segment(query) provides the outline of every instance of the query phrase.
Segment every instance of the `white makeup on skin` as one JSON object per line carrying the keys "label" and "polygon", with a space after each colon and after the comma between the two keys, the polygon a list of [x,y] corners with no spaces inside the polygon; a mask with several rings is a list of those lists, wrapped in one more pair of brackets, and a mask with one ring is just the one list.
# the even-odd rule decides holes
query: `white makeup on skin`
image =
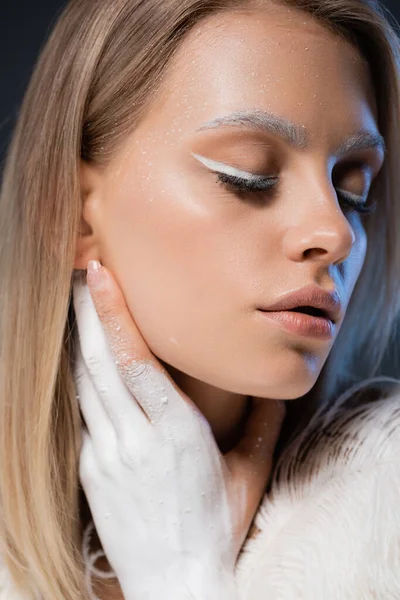
{"label": "white makeup on skin", "polygon": [[[266,190],[272,187],[274,178],[261,175],[253,174],[231,166],[202,156],[191,152],[192,156],[213,172],[224,174],[244,180],[250,183],[254,186],[254,184],[260,184],[259,190]],[[339,192],[353,203],[364,204],[368,193],[363,195],[358,195],[336,187],[338,193]]]}
{"label": "white makeup on skin", "polygon": [[231,166],[202,156],[194,153],[191,153],[194,158],[195,158],[205,166],[213,171],[220,172],[232,176],[247,180],[252,182],[257,181],[265,181],[265,176],[257,175],[249,173]]}

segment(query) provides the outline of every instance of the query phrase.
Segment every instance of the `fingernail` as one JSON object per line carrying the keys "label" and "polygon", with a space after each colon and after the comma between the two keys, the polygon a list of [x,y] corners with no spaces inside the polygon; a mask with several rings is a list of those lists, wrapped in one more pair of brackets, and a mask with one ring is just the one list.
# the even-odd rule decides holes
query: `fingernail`
{"label": "fingernail", "polygon": [[88,263],[87,267],[87,271],[88,279],[90,279],[90,283],[93,285],[97,285],[101,283],[102,277],[102,268],[100,262],[96,260],[90,260]]}

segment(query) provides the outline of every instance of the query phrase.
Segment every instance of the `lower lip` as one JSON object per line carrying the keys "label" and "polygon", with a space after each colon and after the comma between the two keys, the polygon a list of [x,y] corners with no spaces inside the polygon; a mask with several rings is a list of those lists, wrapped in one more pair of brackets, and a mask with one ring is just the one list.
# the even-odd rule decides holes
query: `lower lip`
{"label": "lower lip", "polygon": [[306,314],[293,311],[267,311],[259,310],[263,317],[273,322],[287,331],[303,336],[324,339],[332,339],[335,329],[335,325],[331,320],[321,317],[311,316]]}

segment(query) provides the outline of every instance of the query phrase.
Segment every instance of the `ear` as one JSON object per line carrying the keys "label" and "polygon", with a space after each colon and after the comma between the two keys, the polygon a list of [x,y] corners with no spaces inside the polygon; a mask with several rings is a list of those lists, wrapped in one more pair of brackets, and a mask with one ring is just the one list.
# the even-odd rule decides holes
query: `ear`
{"label": "ear", "polygon": [[101,241],[100,234],[101,230],[100,223],[100,201],[103,188],[102,183],[103,181],[100,169],[82,160],[80,165],[81,181],[82,211],[80,224],[78,234],[75,254],[74,269],[85,270],[89,260],[99,260],[101,263]]}

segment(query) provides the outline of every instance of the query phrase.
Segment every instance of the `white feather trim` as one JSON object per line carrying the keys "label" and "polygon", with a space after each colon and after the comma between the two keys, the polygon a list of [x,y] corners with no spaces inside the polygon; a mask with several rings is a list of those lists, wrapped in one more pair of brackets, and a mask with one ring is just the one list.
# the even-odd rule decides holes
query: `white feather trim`
{"label": "white feather trim", "polygon": [[351,409],[345,407],[314,419],[307,429],[286,452],[280,467],[275,473],[270,493],[264,497],[253,524],[260,530],[256,537],[247,540],[237,564],[237,579],[243,600],[400,600],[400,386],[397,380],[385,380],[386,394],[381,387],[381,398]]}

